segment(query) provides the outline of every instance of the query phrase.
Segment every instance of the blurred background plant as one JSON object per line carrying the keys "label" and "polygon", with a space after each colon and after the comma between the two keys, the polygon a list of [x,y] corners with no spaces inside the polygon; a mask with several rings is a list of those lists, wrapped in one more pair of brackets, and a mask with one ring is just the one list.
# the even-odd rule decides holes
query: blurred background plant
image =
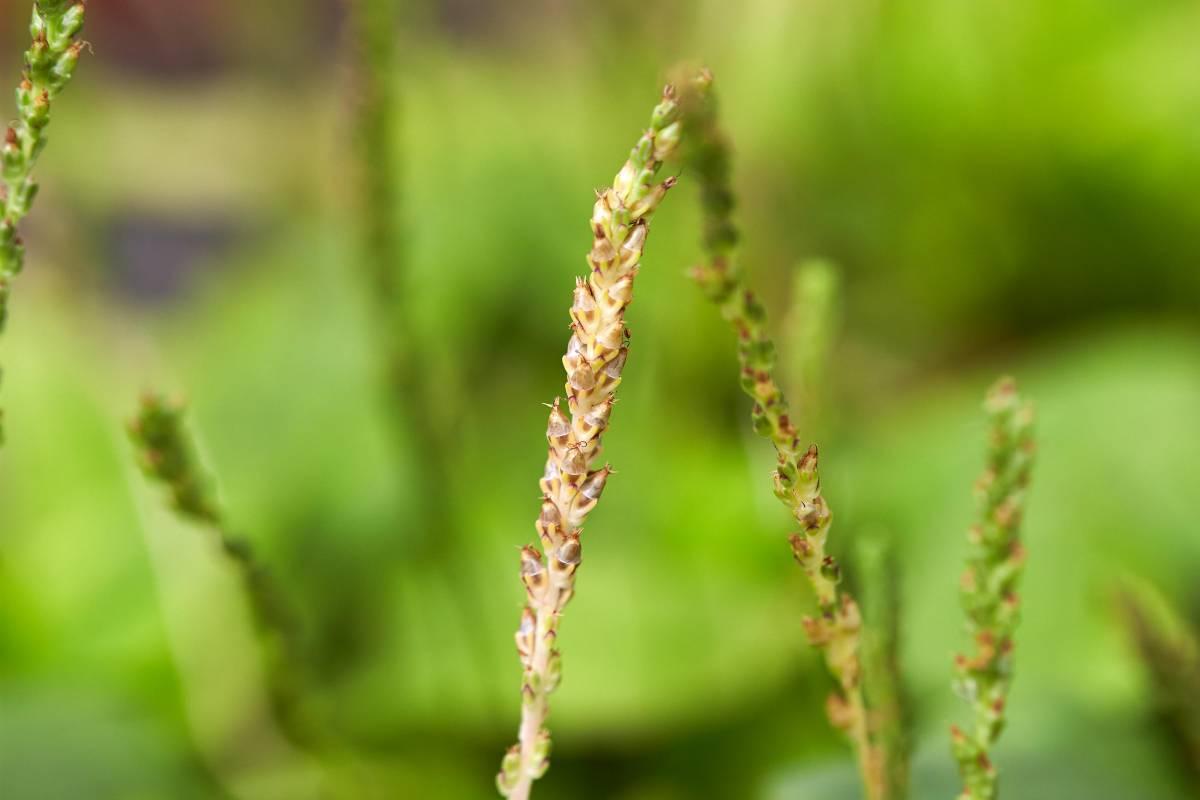
{"label": "blurred background plant", "polygon": [[[1124,3],[801,2],[611,4],[408,2],[397,13],[393,140],[401,242],[394,267],[427,410],[396,414],[382,363],[377,289],[362,264],[358,50],[341,1],[111,0],[90,6],[87,36],[96,51],[54,112],[52,155],[38,165],[43,190],[24,227],[30,261],[2,343],[9,440],[0,463],[0,775],[13,798],[306,797],[311,767],[264,727],[258,648],[235,581],[206,540],[189,534],[136,474],[120,424],[145,385],[185,389],[227,509],[294,600],[310,641],[316,700],[382,796],[494,797],[495,760],[516,726],[511,628],[523,597],[512,577],[513,544],[527,534],[547,398],[560,383],[562,281],[585,270],[587,186],[602,186],[669,64],[699,57],[718,74],[750,264],[772,320],[786,320],[797,259],[826,258],[840,267],[839,326],[830,347],[828,423],[818,440],[839,531],[830,547],[847,557],[859,531],[887,530],[902,576],[901,664],[911,680],[914,797],[952,796],[958,788],[943,729],[958,705],[945,688],[947,658],[963,640],[956,593],[982,433],[976,398],[995,373],[1013,371],[1039,406],[1040,456],[1028,514],[1019,673],[996,759],[1014,796],[1126,800],[1194,797],[1198,786],[1153,710],[1157,696],[1110,596],[1120,575],[1144,575],[1194,627],[1200,617],[1193,498],[1200,475],[1200,209],[1192,176],[1200,173],[1200,8],[1183,0]],[[820,717],[827,678],[794,625],[807,591],[782,542],[788,528],[768,487],[771,456],[744,426],[746,402],[728,373],[736,355],[726,327],[678,269],[699,259],[696,210],[683,194],[658,216],[630,320],[638,339],[606,448],[621,470],[589,524],[588,565],[559,643],[568,661],[554,707],[555,756],[539,798],[858,797],[853,759]],[[435,436],[446,461],[450,529],[424,522],[425,435]],[[2,0],[0,62],[19,72],[29,4]],[[462,481],[464,465],[487,469],[487,481]],[[695,192],[685,171],[675,192]]]}

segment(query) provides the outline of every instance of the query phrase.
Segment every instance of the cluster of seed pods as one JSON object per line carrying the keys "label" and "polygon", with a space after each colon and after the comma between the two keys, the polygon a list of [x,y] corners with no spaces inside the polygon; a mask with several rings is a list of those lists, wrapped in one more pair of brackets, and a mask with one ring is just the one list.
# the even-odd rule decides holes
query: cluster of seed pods
{"label": "cluster of seed pods", "polygon": [[536,525],[540,547],[526,546],[521,551],[521,575],[528,597],[515,638],[523,669],[522,714],[518,743],[507,752],[496,782],[502,794],[519,800],[528,796],[531,784],[548,769],[550,738],[545,726],[549,694],[558,686],[562,664],[556,641],[560,614],[575,592],[575,575],[582,558],[580,535],[586,519],[596,505],[613,470],[600,460],[603,433],[607,429],[628,353],[628,333],[625,320],[648,231],[650,217],[676,180],[655,178],[663,161],[677,148],[679,137],[678,108],[673,88],[667,86],[648,127],[610,188],[598,192],[590,223],[593,236],[588,276],[577,280],[570,312],[572,331],[562,363],[566,373],[565,404],[557,398],[551,406],[546,431],[548,454],[540,486],[543,501]]}

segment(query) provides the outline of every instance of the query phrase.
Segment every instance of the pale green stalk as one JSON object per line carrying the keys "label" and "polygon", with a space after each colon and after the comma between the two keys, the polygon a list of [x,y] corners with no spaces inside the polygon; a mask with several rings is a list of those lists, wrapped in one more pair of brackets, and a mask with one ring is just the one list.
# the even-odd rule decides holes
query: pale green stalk
{"label": "pale green stalk", "polygon": [[774,492],[801,528],[790,537],[793,553],[809,581],[818,602],[819,615],[802,620],[810,642],[820,649],[839,688],[828,698],[827,710],[831,723],[846,734],[854,748],[868,799],[882,799],[881,757],[870,736],[860,662],[861,615],[851,594],[839,589],[840,567],[826,549],[832,514],[822,493],[816,445],[804,447],[790,415],[787,400],[775,376],[775,347],[767,332],[765,308],[748,286],[734,253],[739,235],[732,219],[734,200],[730,176],[729,147],[717,123],[715,100],[711,91],[711,76],[706,72],[683,94],[687,164],[699,179],[704,222],[703,243],[707,260],[692,271],[692,277],[737,333],[741,388],[753,399],[752,418],[755,432],[771,441],[777,451]]}
{"label": "pale green stalk", "polygon": [[1022,400],[1012,378],[1003,378],[989,390],[984,406],[991,421],[986,470],[975,486],[979,501],[979,521],[970,529],[967,566],[961,580],[961,599],[976,653],[956,656],[954,688],[969,704],[974,718],[968,728],[952,727],[952,747],[964,786],[959,800],[995,800],[999,781],[989,753],[1004,728],[1007,697],[1013,674],[1013,635],[1019,619],[1019,599],[1016,590],[1026,556],[1019,535],[1034,452],[1032,405]]}
{"label": "pale green stalk", "polygon": [[899,663],[901,603],[898,566],[894,548],[884,538],[863,539],[857,546],[857,575],[866,623],[862,635],[861,651],[869,730],[880,760],[881,796],[887,800],[903,800],[908,796],[911,752],[910,720],[906,693]]}
{"label": "pale green stalk", "polygon": [[[456,482],[450,462],[456,447],[439,422],[448,418],[445,408],[440,408],[436,381],[430,379],[436,368],[422,348],[412,319],[419,300],[409,289],[402,211],[401,118],[399,38],[400,0],[352,0],[351,17],[357,63],[355,75],[358,202],[354,213],[359,227],[362,274],[369,287],[379,368],[384,388],[391,440],[401,458],[416,467],[407,476],[414,514],[405,538],[431,571],[441,572],[444,585],[456,584],[445,612],[449,623],[468,628],[486,603],[475,583],[458,581],[453,565],[468,557],[470,525],[463,522],[452,492]],[[487,643],[469,637],[469,655],[481,675],[491,667]]]}
{"label": "pale green stalk", "polygon": [[599,462],[602,435],[607,427],[628,352],[628,332],[624,320],[653,214],[675,179],[656,180],[663,161],[674,153],[680,138],[679,110],[673,87],[667,86],[649,124],[610,188],[598,192],[590,222],[593,238],[587,279],[578,278],[570,311],[572,334],[562,361],[566,374],[566,414],[558,398],[552,403],[546,434],[550,452],[540,484],[542,495],[541,512],[536,523],[541,549],[526,545],[521,552],[521,575],[528,598],[515,639],[523,669],[521,718],[517,743],[505,755],[496,781],[501,794],[515,800],[528,799],[533,784],[549,767],[550,735],[545,725],[549,710],[549,697],[560,681],[561,659],[556,643],[560,614],[574,593],[575,575],[581,559],[580,535],[586,518],[598,502],[612,468]]}
{"label": "pale green stalk", "polygon": [[827,423],[831,384],[829,368],[834,336],[838,323],[841,282],[840,273],[835,265],[827,261],[814,259],[802,263],[794,272],[791,303],[786,320],[786,335],[791,396],[796,400],[797,412],[813,430],[823,430]]}
{"label": "pale green stalk", "polygon": [[[84,3],[80,0],[36,0],[33,6],[30,27],[32,42],[24,57],[25,68],[16,92],[17,119],[5,132],[3,144],[0,148],[0,236],[0,332],[6,323],[12,279],[21,271],[24,261],[24,246],[17,227],[31,209],[38,187],[32,176],[34,166],[47,141],[45,131],[49,122],[52,102],[65,87],[73,74],[85,43],[76,38],[84,24]],[[0,415],[0,443],[3,442],[3,419]]]}

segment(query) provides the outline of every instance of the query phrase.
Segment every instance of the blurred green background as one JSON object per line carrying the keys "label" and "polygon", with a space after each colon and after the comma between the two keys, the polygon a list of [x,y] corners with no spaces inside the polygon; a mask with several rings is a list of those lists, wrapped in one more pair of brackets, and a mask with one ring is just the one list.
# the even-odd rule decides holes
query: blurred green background
{"label": "blurred green background", "polygon": [[[84,35],[95,45],[54,110],[38,205],[25,226],[29,255],[0,348],[8,444],[0,454],[0,796],[14,800],[320,797],[328,784],[350,797],[493,798],[493,775],[516,730],[520,668],[511,642],[522,601],[516,547],[534,539],[546,403],[560,392],[572,278],[584,270],[592,189],[608,183],[644,124],[670,65],[691,58],[713,68],[735,154],[746,267],[770,306],[785,362],[796,346],[785,323],[797,262],[819,256],[838,264],[844,290],[820,419],[800,427],[819,442],[839,555],[865,534],[891,537],[902,568],[903,659],[916,713],[915,798],[951,797],[956,783],[945,729],[965,713],[949,688],[951,655],[965,644],[956,592],[985,427],[978,402],[995,375],[1012,372],[1038,404],[1041,451],[1026,526],[1029,555],[1010,727],[996,753],[1008,797],[1167,800],[1200,796],[1113,597],[1123,579],[1147,580],[1184,616],[1200,620],[1200,180],[1200,5],[1182,0],[679,2],[403,2],[397,27],[395,167],[382,183],[399,191],[398,303],[379,302],[378,276],[363,262],[358,114],[365,82],[345,7],[332,0],[94,0]],[[789,518],[769,494],[770,447],[750,434],[729,331],[683,273],[699,256],[695,191],[685,172],[655,220],[630,319],[634,347],[606,452],[618,472],[588,527],[577,593],[560,629],[566,676],[553,702],[554,762],[534,793],[541,798],[857,798],[851,754],[822,718],[829,681],[799,630],[812,598],[785,544]],[[346,748],[333,766],[308,760],[281,738],[266,710],[259,654],[236,581],[206,535],[175,520],[136,470],[121,427],[148,386],[187,394],[193,428],[238,530],[253,541],[300,612],[313,678],[312,706]],[[16,83],[29,3],[0,1],[0,84]],[[385,366],[398,346],[409,354],[412,403],[398,405]]]}

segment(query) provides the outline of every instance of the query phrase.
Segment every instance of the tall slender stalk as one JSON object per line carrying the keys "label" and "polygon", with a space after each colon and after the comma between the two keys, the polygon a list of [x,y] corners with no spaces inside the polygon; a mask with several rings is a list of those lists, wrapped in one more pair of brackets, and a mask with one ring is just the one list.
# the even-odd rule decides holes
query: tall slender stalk
{"label": "tall slender stalk", "polygon": [[302,712],[302,684],[303,660],[296,621],[273,577],[254,553],[248,541],[231,533],[225,513],[217,501],[209,479],[198,465],[195,446],[183,424],[184,404],[156,394],[148,394],[143,397],[137,416],[128,423],[128,431],[138,453],[140,466],[147,477],[167,487],[171,505],[177,513],[211,532],[225,557],[241,578],[255,623],[266,649],[268,687],[274,712],[285,734],[295,743],[311,748],[317,744],[315,731]]}
{"label": "tall slender stalk", "polygon": [[[24,56],[25,67],[16,92],[18,118],[5,132],[1,153],[0,184],[0,332],[7,320],[11,281],[23,268],[24,246],[17,229],[20,222],[29,212],[39,187],[32,176],[34,166],[47,141],[45,130],[49,122],[52,101],[65,87],[73,74],[85,43],[76,38],[84,23],[84,2],[68,0],[36,0],[33,5],[30,27],[32,43]],[[3,442],[3,419],[0,411],[0,443]]]}
{"label": "tall slender stalk", "polygon": [[[396,85],[398,0],[354,0],[351,9],[358,59],[355,86],[360,96],[356,112],[356,134],[361,154],[359,175],[361,200],[358,214],[363,236],[364,265],[375,290],[376,299],[385,307],[399,302],[399,267],[402,246],[400,228],[400,197],[396,145],[398,129],[398,107]],[[395,309],[385,308],[389,318]]]}
{"label": "tall slender stalk", "polygon": [[[448,419],[431,386],[432,363],[427,352],[422,348],[412,321],[416,303],[408,288],[402,218],[401,163],[399,145],[401,121],[398,48],[400,0],[351,0],[352,28],[357,59],[355,74],[358,202],[356,212],[360,236],[359,255],[364,279],[369,286],[377,359],[393,446],[402,459],[419,467],[408,472],[413,524],[407,528],[408,540],[428,571],[438,573],[445,585],[454,585],[446,611],[447,623],[467,628],[486,603],[474,581],[461,582],[455,564],[461,563],[470,544],[454,496],[455,481],[449,458],[456,449],[440,420]],[[491,662],[488,644],[477,637],[467,636],[468,655],[480,675],[487,673]]]}
{"label": "tall slender stalk", "polygon": [[411,321],[412,304],[406,302],[399,163],[397,144],[399,133],[399,101],[396,83],[398,0],[353,0],[352,17],[358,56],[356,86],[360,94],[356,112],[359,187],[357,215],[361,234],[360,250],[364,276],[369,283],[389,407],[396,431],[407,447],[416,449],[422,468],[414,473],[420,487],[413,493],[423,525],[413,526],[425,536],[423,544],[446,543],[454,529],[447,517],[452,506],[447,489],[452,483],[444,454],[449,450],[430,421],[437,417],[428,390],[428,366],[418,345]]}
{"label": "tall slender stalk", "polygon": [[904,800],[909,792],[911,741],[908,702],[899,662],[901,603],[898,566],[894,547],[883,538],[868,538],[861,541],[856,549],[856,574],[862,598],[865,624],[862,634],[861,656],[869,727],[880,761],[881,796],[887,800]]}
{"label": "tall slender stalk", "polygon": [[774,492],[802,528],[789,539],[796,559],[813,587],[820,614],[802,620],[809,641],[823,652],[826,665],[839,686],[827,702],[830,723],[846,733],[855,750],[862,778],[870,800],[884,798],[880,755],[870,736],[860,663],[861,612],[849,593],[839,590],[840,567],[826,549],[832,514],[821,490],[816,444],[804,448],[789,412],[787,400],[775,376],[775,347],[767,332],[765,309],[748,285],[734,255],[739,234],[731,216],[735,203],[731,184],[729,147],[718,125],[710,74],[706,70],[682,95],[686,163],[699,179],[703,217],[703,243],[707,260],[692,270],[692,277],[737,332],[741,387],[753,399],[752,416],[754,431],[771,441],[777,451],[777,466],[774,475]]}
{"label": "tall slender stalk", "polygon": [[558,398],[552,403],[547,427],[548,457],[540,486],[543,496],[537,527],[541,549],[528,545],[521,550],[521,576],[528,597],[515,638],[523,669],[521,718],[517,743],[506,753],[496,782],[502,795],[517,800],[528,799],[533,781],[542,776],[549,766],[550,736],[545,724],[549,710],[549,697],[560,681],[561,659],[556,643],[560,614],[574,593],[575,573],[581,561],[580,535],[586,518],[598,502],[612,468],[598,465],[602,435],[607,427],[628,352],[628,333],[624,320],[653,213],[676,180],[655,178],[664,160],[676,150],[680,138],[679,110],[672,85],[666,86],[648,127],[610,187],[598,193],[590,223],[595,241],[588,255],[589,277],[577,280],[570,312],[572,333],[562,362],[567,375],[566,412]]}
{"label": "tall slender stalk", "polygon": [[1018,537],[1034,452],[1032,405],[1022,400],[1012,378],[1003,378],[990,388],[984,405],[992,423],[988,443],[987,468],[975,486],[979,502],[979,520],[970,530],[967,566],[961,580],[961,599],[975,647],[975,655],[956,655],[954,689],[970,704],[974,720],[968,729],[952,726],[952,747],[964,786],[959,800],[994,800],[998,792],[997,773],[989,753],[1004,728],[1007,697],[1013,670],[1013,634],[1019,619],[1019,599],[1015,589],[1025,562],[1025,549]]}
{"label": "tall slender stalk", "polygon": [[831,394],[829,369],[834,337],[840,315],[841,273],[832,262],[814,259],[800,264],[793,275],[791,304],[785,322],[785,349],[787,356],[785,374],[788,379],[788,389],[801,417],[812,430],[823,431],[828,429]]}

